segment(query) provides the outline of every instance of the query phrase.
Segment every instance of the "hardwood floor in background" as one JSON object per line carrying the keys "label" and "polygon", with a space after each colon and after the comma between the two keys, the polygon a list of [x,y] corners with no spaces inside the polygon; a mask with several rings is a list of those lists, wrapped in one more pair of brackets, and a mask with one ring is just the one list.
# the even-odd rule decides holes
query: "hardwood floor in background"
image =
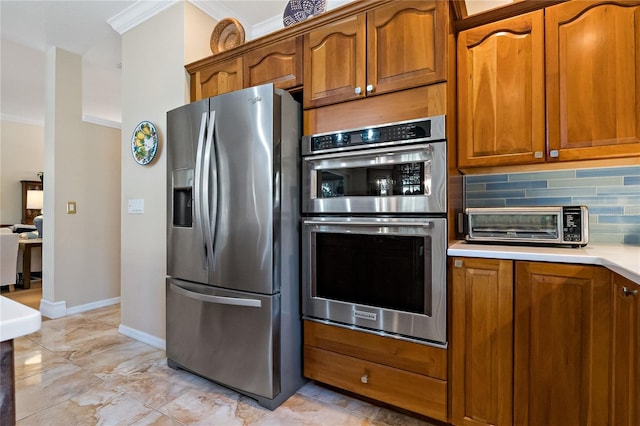
{"label": "hardwood floor in background", "polygon": [[16,286],[15,291],[9,291],[7,286],[2,287],[1,295],[10,299],[28,306],[39,311],[40,303],[42,296],[42,280],[37,281],[32,281],[30,289],[21,289]]}

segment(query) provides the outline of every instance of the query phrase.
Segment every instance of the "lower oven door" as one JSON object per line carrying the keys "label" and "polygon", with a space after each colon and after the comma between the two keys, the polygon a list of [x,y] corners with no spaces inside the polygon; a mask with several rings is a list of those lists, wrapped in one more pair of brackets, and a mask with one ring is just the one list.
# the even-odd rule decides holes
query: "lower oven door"
{"label": "lower oven door", "polygon": [[389,333],[429,342],[438,345],[446,345],[446,218],[335,218],[306,218],[303,222],[303,313],[307,319],[325,320],[344,325],[359,327],[384,334]]}

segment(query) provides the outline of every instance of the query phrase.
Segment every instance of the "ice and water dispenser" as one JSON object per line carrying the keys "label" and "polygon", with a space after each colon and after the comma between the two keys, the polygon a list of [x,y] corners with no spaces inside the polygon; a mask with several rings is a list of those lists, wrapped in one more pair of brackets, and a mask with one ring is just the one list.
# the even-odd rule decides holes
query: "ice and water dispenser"
{"label": "ice and water dispenser", "polygon": [[192,227],[193,219],[194,172],[193,169],[179,169],[173,171],[173,226],[178,227]]}

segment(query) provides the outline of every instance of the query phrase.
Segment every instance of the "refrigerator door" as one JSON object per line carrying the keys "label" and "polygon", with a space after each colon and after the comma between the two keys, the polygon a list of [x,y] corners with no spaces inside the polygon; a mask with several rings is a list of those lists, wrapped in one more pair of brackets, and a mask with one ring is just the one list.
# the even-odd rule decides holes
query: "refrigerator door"
{"label": "refrigerator door", "polygon": [[280,295],[269,296],[222,290],[215,287],[185,282],[168,278],[167,283],[167,308],[172,314],[167,316],[167,342],[167,357],[171,363],[176,363],[191,371],[224,385],[266,398],[272,399],[280,393],[279,349],[280,345]]}
{"label": "refrigerator door", "polygon": [[205,155],[205,169],[209,171],[208,176],[206,202],[211,208],[208,226],[212,243],[209,283],[218,287],[264,294],[272,294],[278,291],[279,278],[273,265],[278,263],[280,248],[278,238],[279,233],[280,201],[279,183],[280,165],[280,96],[276,95],[273,84],[268,84],[210,98],[210,124],[208,132],[213,138],[209,155]]}
{"label": "refrigerator door", "polygon": [[206,131],[208,123],[209,100],[203,100],[172,110],[167,113],[167,271],[168,275],[191,281],[206,283],[208,279],[208,256],[201,201],[204,147],[206,143]]}

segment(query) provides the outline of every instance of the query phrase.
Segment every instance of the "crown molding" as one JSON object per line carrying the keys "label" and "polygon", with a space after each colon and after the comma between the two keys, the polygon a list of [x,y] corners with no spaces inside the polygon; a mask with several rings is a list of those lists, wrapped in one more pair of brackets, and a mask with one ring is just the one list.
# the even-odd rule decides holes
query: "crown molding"
{"label": "crown molding", "polygon": [[40,119],[34,117],[24,116],[19,116],[1,113],[0,116],[0,121],[6,121],[29,125],[44,127],[44,118]]}
{"label": "crown molding", "polygon": [[161,0],[151,1],[139,0],[130,6],[114,16],[108,19],[107,22],[111,27],[121,35],[138,25],[142,23],[182,0]]}

